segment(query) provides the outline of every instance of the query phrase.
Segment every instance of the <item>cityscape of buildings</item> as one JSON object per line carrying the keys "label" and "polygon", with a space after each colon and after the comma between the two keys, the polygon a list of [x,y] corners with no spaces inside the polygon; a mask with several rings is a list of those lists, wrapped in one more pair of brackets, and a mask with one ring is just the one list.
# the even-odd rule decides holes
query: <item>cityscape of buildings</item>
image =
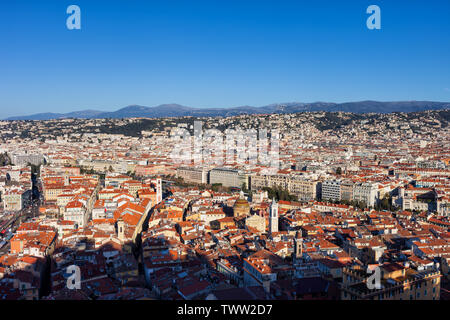
{"label": "cityscape of buildings", "polygon": [[[104,119],[66,119],[39,121],[0,121],[0,299],[55,300],[129,300],[145,299],[186,300],[450,300],[450,110],[408,113],[377,113],[311,112],[196,118],[192,117]],[[204,157],[201,161],[176,162],[171,156],[178,145],[174,135],[179,128],[194,133],[194,121],[202,121],[204,128],[224,132],[228,129],[279,131],[278,167],[269,173],[266,164],[250,161],[251,154],[243,161],[237,161],[243,150],[237,149],[218,166]],[[203,143],[201,153],[215,147],[212,142]]]}

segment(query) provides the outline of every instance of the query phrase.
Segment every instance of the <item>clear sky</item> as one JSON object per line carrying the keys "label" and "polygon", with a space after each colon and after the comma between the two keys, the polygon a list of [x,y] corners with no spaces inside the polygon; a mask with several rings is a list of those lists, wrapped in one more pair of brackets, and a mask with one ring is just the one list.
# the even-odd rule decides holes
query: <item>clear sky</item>
{"label": "clear sky", "polygon": [[[86,109],[112,111],[131,104],[150,106],[166,103],[177,103],[194,107],[232,107],[244,105],[260,106],[272,103],[297,101],[302,102],[324,101],[337,102],[365,100],[419,100],[450,101],[450,0],[329,1],[201,0],[141,0],[54,0],[0,1],[0,117],[46,112],[67,112]],[[368,30],[366,9],[371,3],[381,7],[381,30]],[[75,4],[81,8],[81,30],[67,30],[67,6]]]}

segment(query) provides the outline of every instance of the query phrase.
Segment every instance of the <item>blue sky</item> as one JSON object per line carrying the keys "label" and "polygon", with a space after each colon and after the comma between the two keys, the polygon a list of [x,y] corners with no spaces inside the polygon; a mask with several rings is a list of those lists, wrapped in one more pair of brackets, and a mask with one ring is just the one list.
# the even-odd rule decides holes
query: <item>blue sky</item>
{"label": "blue sky", "polygon": [[[42,112],[67,112],[84,109],[113,110],[132,104],[152,106],[164,103],[176,103],[196,107],[230,107],[244,105],[260,106],[277,102],[291,102],[381,100],[421,100],[450,101],[450,0],[330,1],[200,0],[120,1],[73,0],[37,1],[0,1],[0,118]],[[81,7],[81,30],[67,30],[66,25],[66,9],[71,3]],[[381,7],[381,30],[368,30],[366,26],[366,9],[371,3]]]}

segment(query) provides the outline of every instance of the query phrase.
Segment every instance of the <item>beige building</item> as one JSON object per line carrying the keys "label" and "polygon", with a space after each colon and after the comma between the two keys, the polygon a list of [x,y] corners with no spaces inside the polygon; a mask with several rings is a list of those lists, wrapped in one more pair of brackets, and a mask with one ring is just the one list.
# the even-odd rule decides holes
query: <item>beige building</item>
{"label": "beige building", "polygon": [[341,186],[341,200],[348,201],[352,201],[353,199],[353,188],[354,184],[353,181],[349,180],[344,180],[346,181],[342,181]]}
{"label": "beige building", "polygon": [[53,185],[45,186],[44,184],[43,189],[44,197],[45,201],[57,201],[58,197],[58,196],[62,194],[65,188],[65,186],[63,185]]}
{"label": "beige building", "polygon": [[251,190],[260,190],[266,187],[272,188],[276,187],[284,189],[287,189],[289,193],[296,195],[300,201],[305,201],[314,200],[317,196],[317,182],[299,176],[291,175],[280,175],[254,175],[250,176],[250,184]]}
{"label": "beige building", "polygon": [[143,187],[142,183],[136,180],[130,180],[123,183],[122,182],[122,186],[126,189],[128,189],[129,194],[135,197],[137,197],[137,195],[138,191],[142,189]]}
{"label": "beige building", "polygon": [[246,218],[245,223],[246,226],[253,228],[257,230],[261,233],[264,233],[266,230],[266,220],[264,217],[257,214],[256,214]]}
{"label": "beige building", "polygon": [[3,196],[3,200],[4,210],[7,211],[18,211],[22,209],[24,205],[25,200],[27,193],[25,190],[21,189],[9,189],[11,190],[6,190]]}

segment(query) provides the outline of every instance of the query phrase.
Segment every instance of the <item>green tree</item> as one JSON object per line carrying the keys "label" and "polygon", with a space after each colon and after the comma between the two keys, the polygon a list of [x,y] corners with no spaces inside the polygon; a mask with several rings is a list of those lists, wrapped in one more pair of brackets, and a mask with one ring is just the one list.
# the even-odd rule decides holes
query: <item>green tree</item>
{"label": "green tree", "polygon": [[264,186],[263,190],[268,192],[269,199],[270,198],[275,198],[278,202],[279,200],[292,201],[297,201],[297,197],[294,195],[289,194],[288,190],[287,189],[283,189],[277,186],[273,187],[275,188],[265,187]]}

